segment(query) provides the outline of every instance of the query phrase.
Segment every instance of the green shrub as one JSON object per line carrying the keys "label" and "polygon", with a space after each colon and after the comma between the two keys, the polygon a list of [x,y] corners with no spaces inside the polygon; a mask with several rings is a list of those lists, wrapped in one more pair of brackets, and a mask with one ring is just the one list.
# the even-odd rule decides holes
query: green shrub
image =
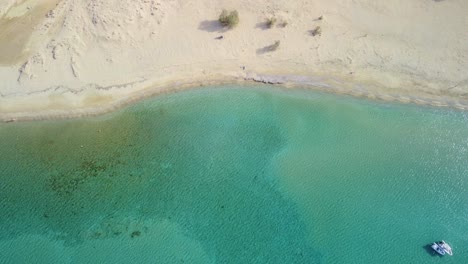
{"label": "green shrub", "polygon": [[277,20],[275,17],[271,17],[273,18],[269,18],[266,20],[266,24],[268,28],[271,28],[276,24]]}
{"label": "green shrub", "polygon": [[322,32],[321,29],[321,28],[322,27],[318,26],[312,30],[310,30],[310,34],[313,36],[318,36],[316,35],[320,36]]}
{"label": "green shrub", "polygon": [[239,18],[238,13],[236,10],[232,11],[223,10],[219,17],[218,21],[225,27],[232,28],[234,28],[239,22]]}

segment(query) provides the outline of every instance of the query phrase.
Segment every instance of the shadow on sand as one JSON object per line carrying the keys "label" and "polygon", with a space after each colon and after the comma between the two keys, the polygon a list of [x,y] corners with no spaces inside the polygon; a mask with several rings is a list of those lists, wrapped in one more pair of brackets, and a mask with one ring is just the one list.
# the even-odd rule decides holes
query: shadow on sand
{"label": "shadow on sand", "polygon": [[221,25],[218,20],[205,20],[200,23],[198,29],[201,30],[209,32],[220,32],[218,33],[226,32],[227,30],[227,28]]}
{"label": "shadow on sand", "polygon": [[262,30],[266,30],[270,28],[271,27],[269,27],[267,22],[260,22],[256,24],[255,27],[256,28],[258,28]]}
{"label": "shadow on sand", "polygon": [[275,51],[277,50],[279,46],[279,42],[278,41],[273,44],[260,48],[256,50],[256,54],[259,55]]}

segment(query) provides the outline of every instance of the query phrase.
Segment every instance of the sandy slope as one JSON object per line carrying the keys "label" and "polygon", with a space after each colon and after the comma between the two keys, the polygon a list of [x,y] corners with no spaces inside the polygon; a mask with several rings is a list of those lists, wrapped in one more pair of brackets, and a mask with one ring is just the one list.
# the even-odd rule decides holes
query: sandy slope
{"label": "sandy slope", "polygon": [[[148,95],[172,89],[219,81],[264,80],[292,85],[314,85],[322,88],[380,98],[445,105],[468,109],[468,0],[399,0],[385,1],[363,0],[280,0],[276,1],[184,0],[1,0],[0,8],[0,119],[72,115],[110,110],[117,105]],[[223,8],[239,10],[240,24],[235,29],[226,31],[215,21]],[[285,27],[278,26],[268,29],[263,22],[270,15],[288,23]],[[281,41],[279,49],[269,53],[266,48],[277,40]],[[321,26],[321,35],[311,36],[310,30]],[[221,35],[225,37],[221,40],[214,39]]]}

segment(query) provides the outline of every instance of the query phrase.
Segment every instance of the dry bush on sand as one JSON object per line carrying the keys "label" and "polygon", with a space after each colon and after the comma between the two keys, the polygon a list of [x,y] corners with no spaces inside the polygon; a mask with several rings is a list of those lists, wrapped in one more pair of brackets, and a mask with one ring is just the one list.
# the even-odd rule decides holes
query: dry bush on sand
{"label": "dry bush on sand", "polygon": [[234,28],[239,22],[239,16],[237,11],[235,10],[231,11],[223,10],[219,17],[218,21],[225,27],[232,28]]}

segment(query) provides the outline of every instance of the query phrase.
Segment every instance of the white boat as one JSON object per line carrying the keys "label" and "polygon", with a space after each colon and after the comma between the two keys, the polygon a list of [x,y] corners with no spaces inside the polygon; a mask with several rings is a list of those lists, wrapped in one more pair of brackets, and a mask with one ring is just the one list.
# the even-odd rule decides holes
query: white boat
{"label": "white boat", "polygon": [[453,255],[452,249],[450,245],[446,242],[443,240],[441,241],[439,241],[438,244],[448,255]]}
{"label": "white boat", "polygon": [[431,248],[440,255],[442,255],[442,256],[446,254],[445,250],[435,242],[431,244]]}
{"label": "white boat", "polygon": [[446,254],[451,255],[453,255],[452,250],[452,249],[449,244],[443,240],[441,241],[435,242],[431,244],[431,248],[435,251],[440,255],[442,255],[442,256]]}

